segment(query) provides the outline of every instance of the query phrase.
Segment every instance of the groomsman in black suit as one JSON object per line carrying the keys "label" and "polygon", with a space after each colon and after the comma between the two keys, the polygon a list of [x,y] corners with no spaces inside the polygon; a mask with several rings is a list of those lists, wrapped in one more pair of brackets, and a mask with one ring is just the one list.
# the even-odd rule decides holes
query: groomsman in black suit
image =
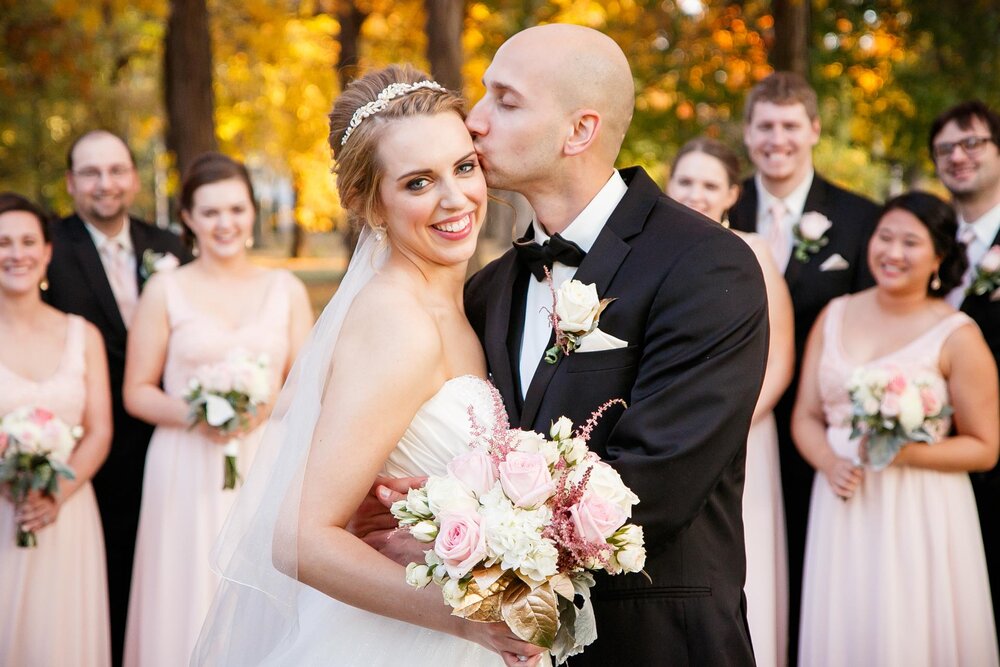
{"label": "groomsman in black suit", "polygon": [[[1000,360],[1000,291],[988,290],[980,295],[967,292],[974,279],[977,267],[991,249],[1000,245],[1000,116],[980,101],[968,101],[952,107],[935,119],[930,132],[929,145],[939,178],[952,194],[959,221],[958,237],[966,246],[969,267],[960,286],[956,287],[946,298],[950,303],[972,317],[981,329],[995,359]],[[1000,609],[1000,468],[990,472],[972,474],[973,487],[976,495],[991,585],[995,620]]]}
{"label": "groomsman in black suit", "polygon": [[[791,384],[775,409],[779,440],[779,451],[789,553],[789,652],[792,665],[796,659],[802,571],[813,470],[798,453],[790,434],[791,413],[798,386],[798,373],[807,335],[821,310],[832,298],[869,287],[873,282],[867,262],[867,243],[877,221],[879,207],[868,199],[834,185],[814,172],[812,150],[821,136],[816,93],[802,77],[788,72],[776,72],[757,84],[748,95],[744,109],[744,140],[756,173],[744,182],[740,198],[730,212],[731,228],[761,234],[770,245],[773,256],[784,273],[792,298],[794,311],[796,371]],[[805,248],[806,241],[816,242],[813,248]]]}
{"label": "groomsman in black suit", "polygon": [[103,334],[107,353],[113,402],[114,435],[108,459],[92,479],[103,523],[108,572],[113,664],[121,665],[134,548],[141,497],[144,459],[153,427],[126,414],[121,398],[128,324],[143,284],[154,266],[190,260],[190,254],[176,235],[128,215],[140,185],[131,151],[119,137],[100,129],[79,137],[69,151],[66,187],[74,202],[74,214],[53,225],[53,256],[48,271],[47,302],[65,312],[79,314],[95,324]]}
{"label": "groomsman in black suit", "polygon": [[[524,194],[536,214],[527,237],[472,278],[466,288],[466,313],[484,346],[490,371],[515,426],[547,432],[551,421],[564,414],[581,425],[595,408],[611,398],[623,398],[630,407],[608,412],[593,433],[589,446],[612,465],[641,500],[632,519],[645,529],[648,580],[640,575],[600,577],[592,594],[599,638],[571,665],[752,665],[754,661],[745,615],[742,498],[746,438],[766,359],[767,337],[766,297],[758,264],[746,244],[719,226],[665,196],[641,167],[616,170],[613,166],[633,113],[634,83],[625,55],[611,39],[589,28],[558,24],[531,28],[512,37],[499,50],[484,76],[486,93],[466,119],[489,186]],[[549,267],[557,287],[567,278],[595,284],[600,298],[615,298],[598,320],[601,336],[550,364],[542,358],[555,336],[542,307],[552,307],[543,267]]]}

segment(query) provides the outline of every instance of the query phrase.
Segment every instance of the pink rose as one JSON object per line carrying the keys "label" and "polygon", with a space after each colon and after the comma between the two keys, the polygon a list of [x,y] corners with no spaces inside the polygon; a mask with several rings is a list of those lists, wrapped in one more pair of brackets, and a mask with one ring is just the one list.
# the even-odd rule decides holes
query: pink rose
{"label": "pink rose", "polygon": [[890,418],[897,417],[900,413],[901,407],[899,395],[892,393],[886,393],[881,402],[880,411],[884,417]]}
{"label": "pink rose", "polygon": [[445,512],[440,517],[440,528],[434,544],[434,551],[442,560],[448,575],[454,579],[459,579],[466,575],[486,554],[485,532],[481,527],[479,514],[472,511],[460,511],[456,512]]}
{"label": "pink rose", "polygon": [[929,387],[922,387],[920,390],[920,396],[925,414],[928,416],[933,416],[939,414],[942,408],[942,404],[940,399],[936,393]]}
{"label": "pink rose", "polygon": [[1000,246],[994,245],[988,251],[980,263],[979,268],[985,273],[992,273],[1000,271]]}
{"label": "pink rose", "polygon": [[831,226],[831,221],[825,216],[817,212],[813,211],[804,213],[801,218],[799,224],[799,232],[803,238],[809,241],[816,241],[820,239]]}
{"label": "pink rose", "polygon": [[54,414],[46,409],[42,408],[35,408],[31,414],[31,421],[39,426],[43,426],[49,422],[54,418]]}
{"label": "pink rose", "polygon": [[603,543],[619,528],[625,523],[627,516],[621,508],[596,494],[588,493],[576,504],[570,507],[570,512],[574,528],[578,536],[584,541],[591,542]]}
{"label": "pink rose", "polygon": [[460,455],[447,464],[447,468],[449,475],[457,480],[478,497],[488,492],[495,484],[498,478],[498,472],[494,463],[490,456],[481,450],[476,450]]}
{"label": "pink rose", "polygon": [[544,502],[554,493],[556,486],[552,479],[544,454],[513,451],[508,454],[505,461],[499,465],[499,475],[502,488],[514,505],[524,508],[533,508]]}
{"label": "pink rose", "polygon": [[906,387],[907,381],[904,375],[900,374],[895,374],[890,380],[886,387],[886,391],[898,395],[902,394]]}

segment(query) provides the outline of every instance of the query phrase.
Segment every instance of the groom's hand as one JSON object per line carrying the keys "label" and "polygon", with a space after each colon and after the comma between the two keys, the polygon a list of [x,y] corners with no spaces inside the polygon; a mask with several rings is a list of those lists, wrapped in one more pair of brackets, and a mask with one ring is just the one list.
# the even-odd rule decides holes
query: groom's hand
{"label": "groom's hand", "polygon": [[397,521],[388,510],[394,501],[404,499],[407,491],[411,488],[422,486],[427,477],[390,478],[379,476],[375,480],[368,493],[347,525],[347,530],[387,557],[403,565],[422,561],[424,546],[411,537],[408,531],[399,529]]}

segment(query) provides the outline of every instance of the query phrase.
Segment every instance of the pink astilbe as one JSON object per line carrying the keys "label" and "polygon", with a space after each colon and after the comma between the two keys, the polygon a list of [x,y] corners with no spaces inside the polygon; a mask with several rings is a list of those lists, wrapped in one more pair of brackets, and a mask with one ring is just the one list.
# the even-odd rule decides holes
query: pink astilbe
{"label": "pink astilbe", "polygon": [[490,428],[479,420],[472,406],[468,406],[467,411],[470,423],[470,431],[472,438],[469,444],[470,449],[475,449],[484,445],[489,455],[497,465],[506,460],[507,455],[517,447],[516,431],[510,428],[509,419],[501,396],[498,390],[490,383],[489,388],[492,407],[493,424]]}
{"label": "pink astilbe", "polygon": [[628,407],[627,403],[622,398],[615,398],[606,402],[593,412],[583,427],[577,430],[575,435],[585,441],[589,441],[590,436],[593,430],[602,416],[612,405],[619,404],[627,409]]}

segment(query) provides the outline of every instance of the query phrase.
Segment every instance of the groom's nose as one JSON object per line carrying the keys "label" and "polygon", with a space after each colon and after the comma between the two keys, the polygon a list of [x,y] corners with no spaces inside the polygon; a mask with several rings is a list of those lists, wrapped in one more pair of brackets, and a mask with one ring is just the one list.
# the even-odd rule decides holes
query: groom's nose
{"label": "groom's nose", "polygon": [[488,130],[488,126],[485,120],[486,114],[484,108],[484,102],[485,98],[483,98],[473,107],[467,116],[466,121],[466,125],[470,133],[475,137],[482,136],[486,134]]}

